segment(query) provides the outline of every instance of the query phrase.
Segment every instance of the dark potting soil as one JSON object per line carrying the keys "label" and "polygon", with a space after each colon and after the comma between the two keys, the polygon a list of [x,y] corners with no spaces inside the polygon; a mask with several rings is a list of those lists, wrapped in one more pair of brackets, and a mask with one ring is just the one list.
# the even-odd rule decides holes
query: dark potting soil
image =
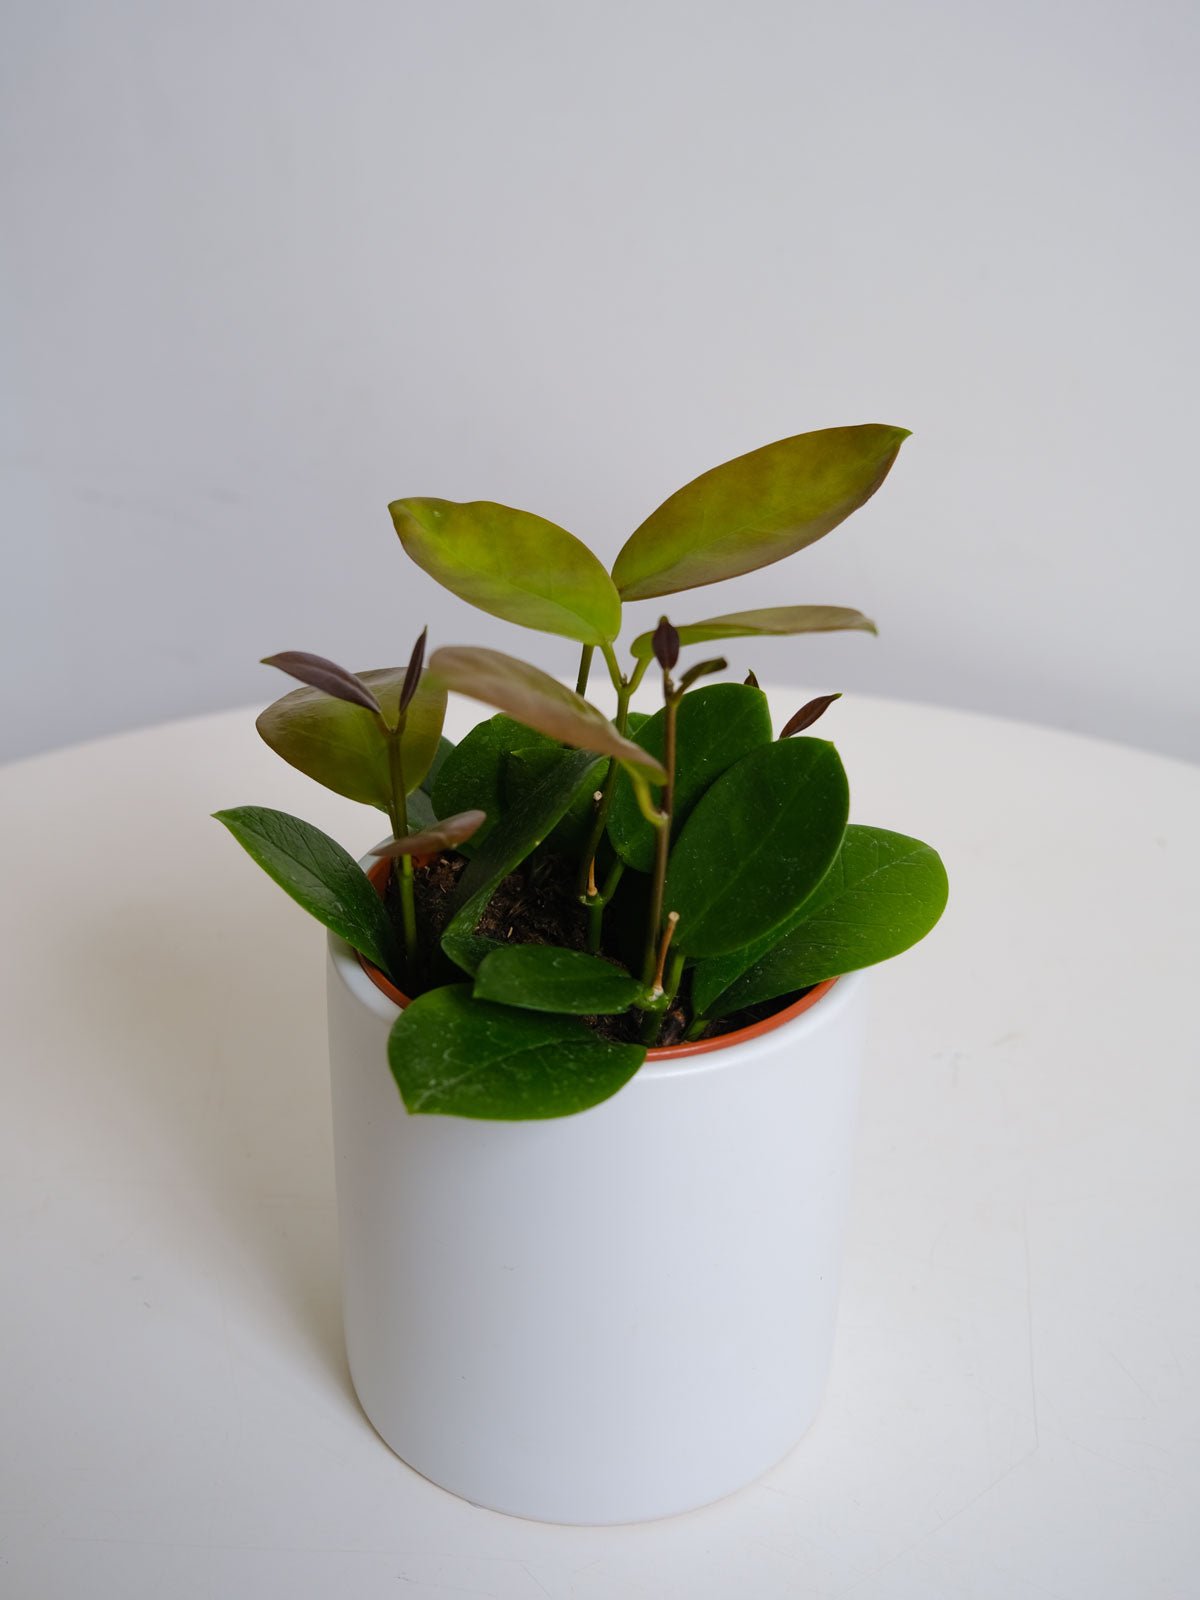
{"label": "dark potting soil", "polygon": [[[500,883],[475,931],[503,943],[552,945],[580,951],[586,948],[588,914],[577,898],[575,882],[577,863],[562,856],[545,855],[533,863],[524,863]],[[414,882],[418,927],[423,949],[436,948],[449,918],[450,907],[459,881],[468,864],[467,857],[448,851],[431,862],[415,869]],[[766,1001],[710,1023],[700,1038],[710,1038],[753,1025],[794,1003],[808,990]],[[623,1015],[583,1017],[582,1021],[602,1037],[619,1042],[638,1042],[642,1018],[633,1010]],[[658,1046],[682,1043],[691,1021],[690,1007],[678,997],[664,1017]],[[384,898],[398,924],[399,910],[391,880]],[[614,956],[602,950],[600,955],[621,965]]]}

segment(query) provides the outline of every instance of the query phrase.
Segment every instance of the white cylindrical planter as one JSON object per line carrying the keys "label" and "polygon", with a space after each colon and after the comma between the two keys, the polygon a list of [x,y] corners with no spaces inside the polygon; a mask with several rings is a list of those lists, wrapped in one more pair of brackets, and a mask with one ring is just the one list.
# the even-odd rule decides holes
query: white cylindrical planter
{"label": "white cylindrical planter", "polygon": [[598,1524],[651,1519],[704,1505],[752,1481],[791,1450],[817,1412],[830,1358],[862,1043],[862,976],[843,977],[811,1008],[778,1028],[710,1053],[649,1061],[611,1100],[573,1117],[533,1122],[491,1122],[407,1113],[388,1067],[386,1038],[398,1012],[345,944],[331,936],[328,992],[336,1170],[347,1350],[354,1384],[368,1418],[397,1455],[433,1481],[482,1506],[551,1522]]}

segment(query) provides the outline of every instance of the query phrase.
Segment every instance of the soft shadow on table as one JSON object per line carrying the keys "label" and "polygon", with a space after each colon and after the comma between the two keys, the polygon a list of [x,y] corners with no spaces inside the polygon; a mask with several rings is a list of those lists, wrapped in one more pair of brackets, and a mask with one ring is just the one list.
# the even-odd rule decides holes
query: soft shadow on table
{"label": "soft shadow on table", "polygon": [[180,1263],[209,1278],[216,1258],[224,1311],[254,1342],[286,1345],[358,1408],[346,1364],[341,1321],[320,936],[301,918],[252,926],[263,912],[239,906],[236,931],[219,916],[219,895],[197,895],[187,917],[167,921],[162,902],[100,908],[92,920],[83,904],[65,937],[76,949],[61,952],[80,975],[76,1001],[85,1009],[97,1051],[90,1070],[103,1073],[104,1095],[84,1135],[105,1171],[162,1187],[156,1200]]}

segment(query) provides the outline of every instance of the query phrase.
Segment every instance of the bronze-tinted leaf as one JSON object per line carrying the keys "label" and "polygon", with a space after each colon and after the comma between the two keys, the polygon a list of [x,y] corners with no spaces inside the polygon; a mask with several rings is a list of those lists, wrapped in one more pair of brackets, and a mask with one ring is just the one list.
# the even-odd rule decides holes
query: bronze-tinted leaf
{"label": "bronze-tinted leaf", "polygon": [[782,729],[779,738],[785,739],[806,729],[816,722],[834,701],[841,697],[841,691],[814,698],[801,707],[788,721]]}
{"label": "bronze-tinted leaf", "polygon": [[487,501],[459,503],[429,497],[394,501],[389,508],[398,534],[407,554],[436,581],[466,601],[505,620],[595,646],[611,642],[621,628],[621,604],[612,579],[586,544],[559,526],[533,514]]}
{"label": "bronze-tinted leaf", "polygon": [[303,683],[324,693],[348,703],[358,705],[379,714],[381,709],[378,701],[364,682],[355,674],[326,658],[312,653],[299,651],[285,651],[263,659],[263,664],[274,666]]}
{"label": "bronze-tinted leaf", "polygon": [[[256,725],[264,741],[286,761],[335,792],[388,811],[392,800],[388,735],[382,730],[378,713],[334,698],[308,685],[280,698],[260,714]],[[427,671],[422,674],[405,715],[400,745],[406,790],[410,793],[421,784],[438,752],[446,705],[446,688]],[[385,721],[394,727],[399,715],[398,703],[405,672],[398,668],[367,671],[359,675],[376,700]]]}
{"label": "bronze-tinted leaf", "polygon": [[[875,623],[853,608],[820,605],[763,608],[723,615],[695,623],[681,625],[677,632],[682,646],[741,637],[789,636],[811,633],[852,630],[876,632]],[[653,653],[653,633],[644,633],[635,639],[631,648],[636,659],[648,659]]]}
{"label": "bronze-tinted leaf", "polygon": [[820,539],[870,498],[884,480],[908,431],[897,427],[871,424],[820,430],[778,441],[710,470],[671,495],[629,538],[614,564],[613,576],[622,600],[651,598],[719,581],[775,562]]}
{"label": "bronze-tinted leaf", "polygon": [[424,627],[414,647],[408,665],[399,698],[399,710],[401,714],[405,712],[414,694],[422,672],[426,648],[428,628]]}
{"label": "bronze-tinted leaf", "polygon": [[434,854],[453,848],[471,838],[488,818],[483,810],[469,810],[437,821],[427,828],[399,839],[393,839],[371,851],[372,856],[394,858],[406,855]]}
{"label": "bronze-tinted leaf", "polygon": [[547,736],[580,749],[607,754],[661,782],[666,776],[660,763],[620,733],[598,710],[570,689],[536,667],[490,649],[471,647],[442,647],[431,656],[430,670],[445,687],[486,703]]}

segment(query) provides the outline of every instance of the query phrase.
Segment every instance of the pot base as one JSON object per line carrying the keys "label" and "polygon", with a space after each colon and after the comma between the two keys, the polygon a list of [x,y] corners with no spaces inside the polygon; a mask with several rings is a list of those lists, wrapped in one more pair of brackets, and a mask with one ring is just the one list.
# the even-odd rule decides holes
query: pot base
{"label": "pot base", "polygon": [[355,1392],[365,1417],[382,1444],[403,1465],[433,1485],[481,1509],[523,1520],[558,1526],[600,1527],[623,1526],[666,1520],[717,1504],[750,1487],[784,1463],[812,1429],[819,1417],[820,1405],[799,1434],[780,1454],[767,1461],[750,1475],[738,1474],[736,1480],[710,1494],[708,1498],[677,1503],[662,1502],[657,1508],[650,1509],[644,1501],[627,1514],[565,1516],[532,1510],[527,1502],[515,1503],[502,1496],[498,1498],[480,1498],[411,1460],[389,1440],[373,1419],[354,1381]]}

